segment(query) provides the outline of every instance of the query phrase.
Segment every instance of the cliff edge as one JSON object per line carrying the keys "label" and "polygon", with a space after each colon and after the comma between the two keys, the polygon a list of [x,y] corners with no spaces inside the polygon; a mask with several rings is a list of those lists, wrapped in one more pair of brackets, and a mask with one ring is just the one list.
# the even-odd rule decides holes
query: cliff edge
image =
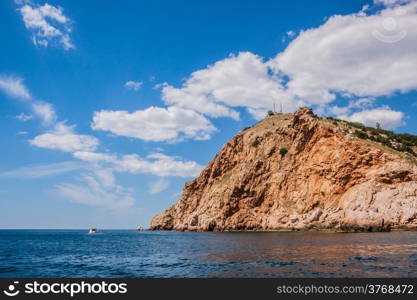
{"label": "cliff edge", "polygon": [[252,127],[243,130],[225,144],[223,148],[206,167],[197,178],[187,183],[179,200],[172,207],[152,218],[150,227],[154,230],[196,230],[201,231],[222,230],[302,230],[383,231],[394,229],[417,229],[417,168],[415,148],[417,137],[405,134],[398,135],[391,132],[331,118],[319,118],[308,108],[302,108],[293,114],[271,114]]}

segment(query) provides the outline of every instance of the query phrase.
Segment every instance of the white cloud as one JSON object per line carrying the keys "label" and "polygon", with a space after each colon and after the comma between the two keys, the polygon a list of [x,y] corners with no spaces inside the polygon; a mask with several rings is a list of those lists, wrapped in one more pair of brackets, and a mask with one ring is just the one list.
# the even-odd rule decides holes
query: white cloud
{"label": "white cloud", "polygon": [[24,113],[20,113],[20,114],[15,117],[15,118],[19,120],[19,121],[26,122],[32,119],[34,117],[31,115],[27,115]]}
{"label": "white cloud", "polygon": [[50,176],[54,176],[66,173],[80,170],[85,168],[85,164],[81,162],[77,161],[69,161],[65,162],[46,164],[39,164],[27,166],[8,171],[2,172],[0,174],[0,178],[5,179],[29,179],[40,178]]}
{"label": "white cloud", "polygon": [[30,100],[31,98],[31,94],[23,83],[23,79],[20,78],[7,75],[1,75],[0,73],[0,90],[10,97],[13,98],[24,100]]}
{"label": "white cloud", "polygon": [[[37,136],[28,142],[31,144],[38,147],[60,150],[65,152],[86,151],[92,151],[96,150],[99,144],[98,139],[92,136],[76,134],[74,131],[74,126],[69,126],[65,125],[65,122],[57,122],[57,116],[53,105],[47,102],[41,101],[30,101],[33,114],[41,119],[44,126],[48,126],[53,127],[51,131]],[[32,97],[27,89],[24,85],[22,79],[4,75],[0,75],[0,90],[2,90],[10,96],[21,99],[32,100]],[[33,118],[33,116],[22,113],[15,117],[17,119],[24,122]],[[48,15],[54,15],[55,11],[51,10]]]}
{"label": "white cloud", "polygon": [[66,152],[87,151],[94,151],[98,148],[99,143],[98,139],[92,136],[86,135],[82,135],[74,133],[73,128],[75,126],[68,126],[63,123],[58,123],[51,132],[42,134],[37,136],[33,139],[28,142],[33,145],[38,147],[59,150]]}
{"label": "white cloud", "polygon": [[247,52],[243,52],[235,56],[231,56],[201,70],[193,72],[180,89],[164,83],[162,89],[162,97],[166,104],[188,108],[212,117],[230,117],[234,119],[239,119],[239,113],[233,108],[238,107],[245,107],[251,109],[250,112],[261,110],[268,110],[272,108],[274,102],[284,104],[285,110],[290,110],[296,108],[298,103],[289,97],[281,85],[281,79],[277,76],[271,75],[269,66],[264,62],[262,58],[254,54]]}
{"label": "white cloud", "polygon": [[78,159],[94,163],[107,163],[107,166],[118,172],[125,172],[133,174],[148,174],[160,176],[196,177],[204,167],[193,161],[184,161],[174,156],[170,156],[160,153],[149,154],[145,159],[135,154],[131,154],[118,156],[114,154],[97,153],[85,151],[81,151],[73,153],[73,156]]}
{"label": "white cloud", "polygon": [[341,115],[349,113],[353,110],[358,109],[362,109],[362,110],[370,108],[374,105],[375,99],[373,98],[361,98],[353,100],[352,100],[345,106],[330,106],[328,110],[329,110],[331,114],[337,115]]}
{"label": "white cloud", "polygon": [[348,115],[341,115],[337,118],[343,119],[354,122],[359,122],[368,126],[375,127],[378,122],[382,128],[387,129],[394,129],[404,125],[404,114],[401,112],[392,110],[388,107],[383,107],[374,109],[365,110]]}
{"label": "white cloud", "polygon": [[415,0],[374,0],[374,3],[378,5],[379,4],[389,7],[395,6],[398,5],[406,4],[411,2]]}
{"label": "white cloud", "polygon": [[124,85],[126,89],[134,91],[138,91],[142,85],[144,83],[137,81],[127,81]]}
{"label": "white cloud", "polygon": [[294,37],[296,34],[296,32],[292,30],[288,31],[286,32],[288,33],[286,33],[288,37]]}
{"label": "white cloud", "polygon": [[64,34],[61,39],[61,42],[65,50],[67,50],[75,48],[75,47],[70,40],[70,38],[68,34]]}
{"label": "white cloud", "polygon": [[46,102],[41,102],[39,101],[32,104],[32,108],[35,115],[39,117],[42,121],[44,125],[48,125],[52,124],[57,121],[56,120],[57,118],[55,110],[51,104]]}
{"label": "white cloud", "polygon": [[321,26],[303,31],[296,35],[291,31],[286,35],[296,37],[284,51],[269,61],[265,61],[257,55],[247,52],[240,53],[236,56],[231,56],[205,68],[192,73],[178,89],[166,83],[162,85],[162,98],[167,105],[191,109],[211,117],[222,117],[240,118],[236,107],[243,107],[256,119],[264,117],[266,111],[271,109],[274,102],[278,107],[282,104],[285,111],[293,111],[301,105],[315,106],[322,111],[332,111],[336,114],[351,114],[353,110],[365,108],[351,105],[328,107],[339,96],[345,100],[355,98],[368,99],[400,93],[405,93],[417,89],[417,44],[414,42],[417,38],[417,2],[405,1],[388,1],[378,1],[387,7],[371,15],[366,15],[367,5],[359,13],[347,15],[336,15],[330,18]]}
{"label": "white cloud", "polygon": [[73,156],[78,159],[85,161],[92,162],[113,162],[117,160],[117,156],[109,154],[93,152],[83,151],[73,152]]}
{"label": "white cloud", "polygon": [[116,135],[136,138],[148,141],[162,141],[177,142],[186,139],[205,140],[210,138],[212,133],[217,129],[205,117],[193,111],[177,107],[160,108],[156,107],[150,107],[144,110],[139,110],[132,113],[125,111],[105,111],[95,112],[93,119],[92,128],[95,130],[102,130],[109,131]]}
{"label": "white cloud", "polygon": [[116,170],[123,171],[135,174],[141,173],[145,173],[160,176],[196,177],[200,173],[203,167],[197,163],[192,161],[180,161],[178,158],[159,153],[148,155],[146,159],[141,158],[137,155],[125,155],[115,163]]}
{"label": "white cloud", "polygon": [[115,211],[124,211],[131,208],[134,203],[134,198],[131,190],[125,188],[117,184],[116,183],[114,176],[111,170],[105,169],[96,169],[86,174],[82,175],[79,183],[63,183],[56,186],[54,190],[57,194],[73,202],[93,206],[103,207]]}
{"label": "white cloud", "polygon": [[[0,90],[7,94],[9,97],[26,100],[33,100],[31,94],[27,88],[23,83],[23,79],[15,77],[8,75],[0,75]],[[55,111],[53,107],[50,103],[42,101],[35,101],[37,102],[30,101],[33,114],[41,119],[44,125],[50,125],[56,122],[57,117]],[[21,121],[26,122],[34,117],[31,115],[27,115],[22,113],[15,117]]]}
{"label": "white cloud", "polygon": [[[92,136],[76,134],[74,131],[74,126],[69,126],[65,125],[65,122],[57,122],[57,116],[53,105],[47,102],[39,101],[30,101],[33,114],[41,119],[44,126],[52,127],[51,131],[37,136],[28,142],[31,144],[38,147],[60,150],[65,152],[86,151],[92,151],[96,150],[99,144],[98,139]],[[28,100],[32,100],[32,97],[27,89],[24,85],[22,79],[4,75],[0,75],[0,89],[11,97]],[[17,119],[24,122],[33,118],[33,116],[22,113],[15,117]],[[50,15],[54,15],[54,10],[50,11]]]}
{"label": "white cloud", "polygon": [[333,16],[322,26],[301,32],[296,39],[292,41],[285,51],[269,62],[275,71],[289,76],[289,81],[286,85],[289,93],[312,104],[320,103],[325,104],[334,100],[336,92],[351,94],[360,97],[390,95],[396,92],[407,92],[417,88],[417,45],[415,41],[417,37],[417,2],[398,8],[385,9],[374,15],[367,15],[363,12],[357,14]]}
{"label": "white cloud", "polygon": [[71,20],[63,14],[63,9],[46,3],[43,6],[33,5],[29,2],[27,2],[18,9],[22,16],[26,28],[32,32],[32,40],[35,45],[39,45],[47,47],[50,43],[59,44],[66,50],[75,48],[70,39],[69,35],[72,29],[71,26]]}
{"label": "white cloud", "polygon": [[164,178],[161,178],[149,184],[149,194],[153,195],[158,194],[167,189],[169,185],[169,181]]}
{"label": "white cloud", "polygon": [[29,133],[26,131],[19,131],[15,134],[20,135],[26,135]]}
{"label": "white cloud", "polygon": [[65,135],[50,133],[46,133],[36,137],[30,141],[31,144],[38,147],[59,150],[67,152],[82,151],[91,151],[96,149],[98,145],[98,141],[93,137],[87,135],[71,134],[63,134]]}
{"label": "white cloud", "polygon": [[160,153],[154,153],[149,155],[145,158],[139,156],[135,154],[120,155],[85,151],[81,151],[73,153],[74,157],[81,160],[92,163],[102,163],[116,171],[121,172],[125,172],[133,174],[149,174],[159,176],[195,177],[200,173],[203,168],[204,167],[193,161],[185,161],[175,156],[170,156]]}

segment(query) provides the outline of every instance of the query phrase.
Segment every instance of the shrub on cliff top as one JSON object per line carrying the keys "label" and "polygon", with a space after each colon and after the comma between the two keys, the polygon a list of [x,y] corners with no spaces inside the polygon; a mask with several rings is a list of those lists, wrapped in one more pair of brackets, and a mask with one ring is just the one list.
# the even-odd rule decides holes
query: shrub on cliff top
{"label": "shrub on cliff top", "polygon": [[287,154],[288,150],[287,148],[283,147],[281,147],[279,152],[281,156],[285,156],[283,155]]}
{"label": "shrub on cliff top", "polygon": [[361,123],[357,122],[349,122],[349,124],[353,127],[366,131],[366,126]]}
{"label": "shrub on cliff top", "polygon": [[354,132],[354,135],[359,138],[364,139],[369,139],[369,137],[364,131],[358,130]]}
{"label": "shrub on cliff top", "polygon": [[260,141],[256,139],[256,140],[252,142],[252,146],[254,147],[258,147],[260,143]]}

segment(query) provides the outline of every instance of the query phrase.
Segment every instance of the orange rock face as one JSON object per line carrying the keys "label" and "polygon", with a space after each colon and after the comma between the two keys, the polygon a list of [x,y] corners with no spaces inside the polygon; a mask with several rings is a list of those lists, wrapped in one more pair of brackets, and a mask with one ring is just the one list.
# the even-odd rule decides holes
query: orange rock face
{"label": "orange rock face", "polygon": [[417,167],[414,157],[385,147],[375,142],[358,139],[349,131],[349,127],[340,126],[331,121],[316,117],[309,108],[302,108],[294,114],[277,114],[269,116],[251,128],[242,131],[225,144],[223,148],[196,179],[186,183],[180,199],[169,209],[155,216],[151,222],[151,229],[158,230],[293,230],[326,229],[348,231],[377,231],[401,228],[417,229]]}

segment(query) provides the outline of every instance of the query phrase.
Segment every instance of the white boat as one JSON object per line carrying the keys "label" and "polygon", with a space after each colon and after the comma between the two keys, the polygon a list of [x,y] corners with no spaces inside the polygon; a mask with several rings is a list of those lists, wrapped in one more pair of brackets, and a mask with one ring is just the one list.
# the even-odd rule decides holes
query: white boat
{"label": "white boat", "polygon": [[89,230],[89,234],[94,234],[98,232],[97,228],[92,228]]}
{"label": "white boat", "polygon": [[142,226],[138,226],[136,229],[137,231],[141,231],[145,230]]}

